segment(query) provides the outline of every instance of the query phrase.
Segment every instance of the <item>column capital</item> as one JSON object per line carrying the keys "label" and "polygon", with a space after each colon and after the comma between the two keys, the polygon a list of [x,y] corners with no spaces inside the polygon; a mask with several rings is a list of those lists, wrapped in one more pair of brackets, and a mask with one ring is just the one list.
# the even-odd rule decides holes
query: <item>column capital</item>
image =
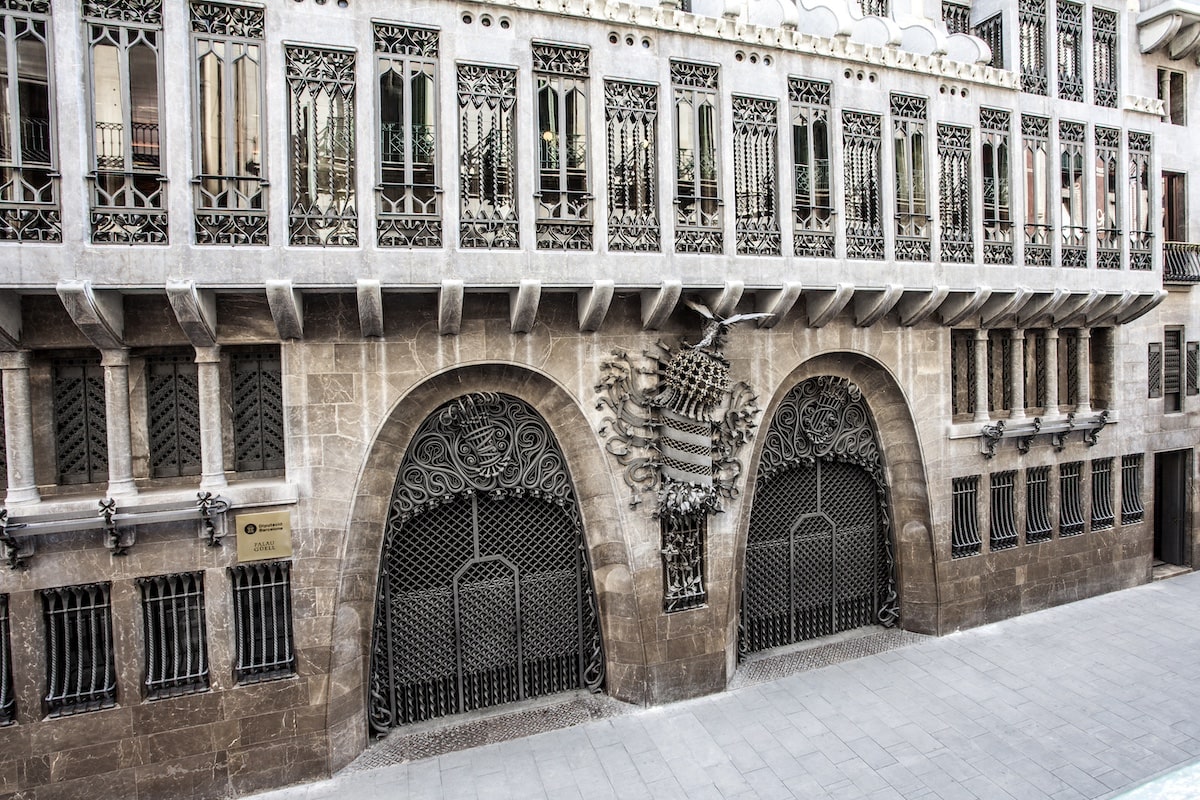
{"label": "column capital", "polygon": [[220,363],[220,353],[221,349],[220,345],[211,345],[213,346],[195,347],[195,363],[199,364],[216,363]]}
{"label": "column capital", "polygon": [[128,367],[130,358],[129,355],[129,350],[122,348],[117,349],[105,349],[101,350],[101,366],[106,367]]}
{"label": "column capital", "polygon": [[0,370],[27,369],[30,367],[32,353],[28,350],[18,350],[16,351],[0,351]]}

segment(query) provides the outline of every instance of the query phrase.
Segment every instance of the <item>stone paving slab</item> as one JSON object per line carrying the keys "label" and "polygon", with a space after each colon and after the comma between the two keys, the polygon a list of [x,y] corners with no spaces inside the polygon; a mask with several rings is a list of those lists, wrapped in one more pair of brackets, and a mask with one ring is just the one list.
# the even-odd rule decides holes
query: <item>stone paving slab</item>
{"label": "stone paving slab", "polygon": [[[369,770],[371,752],[331,780],[257,795],[258,800],[372,800],[397,797],[498,798],[868,798],[941,799],[1107,798],[1200,797],[1200,762],[1200,573],[1193,573],[939,638],[915,637],[899,649],[865,653],[824,667],[776,678],[776,666],[757,667],[733,681],[735,688],[719,695],[596,718],[579,726]],[[792,659],[802,667],[808,655]]]}

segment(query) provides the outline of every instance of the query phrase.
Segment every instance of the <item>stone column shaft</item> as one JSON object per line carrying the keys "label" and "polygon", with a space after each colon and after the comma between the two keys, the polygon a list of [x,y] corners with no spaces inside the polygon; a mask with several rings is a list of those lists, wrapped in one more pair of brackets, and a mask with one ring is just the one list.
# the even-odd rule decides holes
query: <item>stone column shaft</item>
{"label": "stone column shaft", "polygon": [[136,494],[137,490],[133,477],[128,367],[129,361],[128,351],[123,349],[103,350],[101,363],[104,369],[105,381],[105,403],[109,474],[108,496],[114,496]]}
{"label": "stone column shaft", "polygon": [[1045,335],[1046,343],[1046,399],[1045,414],[1049,416],[1059,413],[1058,364],[1058,354],[1059,332],[1054,328],[1048,328]]}
{"label": "stone column shaft", "polygon": [[3,371],[3,400],[5,447],[7,470],[7,492],[5,500],[5,506],[40,502],[40,497],[35,480],[32,409],[30,397],[29,352],[25,351],[0,354],[0,367]]}
{"label": "stone column shaft", "polygon": [[1014,328],[1011,332],[1010,363],[1010,369],[1012,385],[1011,394],[1011,407],[1010,420],[1022,419],[1026,418],[1025,407],[1025,376],[1024,371],[1025,359],[1024,355],[1025,331],[1019,328]]}
{"label": "stone column shaft", "polygon": [[1077,346],[1076,373],[1078,388],[1078,395],[1076,409],[1077,414],[1091,413],[1090,382],[1090,329],[1082,326],[1078,331]]}
{"label": "stone column shaft", "polygon": [[989,383],[988,362],[988,331],[982,328],[975,331],[975,339],[974,366],[976,378],[975,385],[975,403],[974,422],[987,422],[990,418],[988,396]]}
{"label": "stone column shaft", "polygon": [[196,351],[202,466],[201,489],[220,489],[227,485],[224,469],[221,410],[220,364],[220,347],[216,345],[209,347],[197,347]]}

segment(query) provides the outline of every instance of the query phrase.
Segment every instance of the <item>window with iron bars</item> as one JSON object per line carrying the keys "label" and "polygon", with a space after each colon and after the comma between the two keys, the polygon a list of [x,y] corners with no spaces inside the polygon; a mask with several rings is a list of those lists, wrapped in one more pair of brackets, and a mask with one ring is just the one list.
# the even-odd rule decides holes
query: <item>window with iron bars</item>
{"label": "window with iron bars", "polygon": [[1091,460],[1092,493],[1091,530],[1098,530],[1110,528],[1114,526],[1114,517],[1112,497],[1113,480],[1112,475],[1112,458],[1103,458]]}
{"label": "window with iron bars", "polygon": [[1060,189],[1059,204],[1062,218],[1060,222],[1061,242],[1061,265],[1065,267],[1087,267],[1088,216],[1085,187],[1087,179],[1085,168],[1084,152],[1086,124],[1060,120],[1059,125],[1060,164]]}
{"label": "window with iron bars", "polygon": [[831,85],[826,82],[789,76],[789,97],[792,122],[794,255],[831,258],[835,255],[831,200],[830,137],[830,111]]}
{"label": "window with iron bars", "polygon": [[114,706],[116,699],[116,675],[114,665],[109,582],[41,590],[45,622],[47,657],[47,690],[44,699],[49,716],[65,716]]}
{"label": "window with iron bars", "polygon": [[1056,7],[1058,95],[1060,99],[1082,102],[1084,98],[1083,71],[1082,57],[1083,49],[1083,5],[1067,0],[1056,0]]}
{"label": "window with iron bars", "polygon": [[1163,364],[1163,344],[1159,342],[1148,343],[1147,358],[1147,396],[1151,399],[1157,399],[1163,396],[1162,368]]}
{"label": "window with iron bars", "polygon": [[1049,129],[1049,118],[1022,115],[1023,167],[1026,196],[1025,231],[1025,261],[1029,266],[1052,266],[1050,192]]}
{"label": "window with iron bars", "polygon": [[200,475],[202,466],[201,453],[199,407],[199,389],[197,367],[192,356],[180,354],[151,357],[146,361],[147,383],[147,422],[151,477],[174,477],[188,475]]}
{"label": "window with iron bars", "polygon": [[881,155],[882,116],[870,113],[843,110],[843,152],[846,196],[845,207],[847,257],[882,261],[885,255],[882,213]]}
{"label": "window with iron bars", "polygon": [[209,672],[204,605],[203,572],[194,572],[143,578],[137,580],[142,599],[145,658],[145,690],[147,699],[158,699],[205,691],[209,685]]}
{"label": "window with iron bars", "polygon": [[1184,377],[1182,369],[1183,341],[1183,330],[1179,328],[1167,328],[1164,332],[1164,339],[1162,351],[1162,389],[1165,413],[1181,412],[1183,403]]}
{"label": "window with iron bars", "polygon": [[3,393],[0,389],[0,486],[7,486],[8,475],[7,474],[7,461],[6,436],[4,428],[5,424],[4,419]]}
{"label": "window with iron bars", "polygon": [[1118,104],[1119,93],[1118,40],[1118,16],[1116,12],[1092,7],[1092,23],[1094,102],[1098,106],[1116,108]]}
{"label": "window with iron bars", "polygon": [[1130,270],[1152,270],[1151,250],[1153,243],[1153,233],[1150,220],[1151,174],[1151,136],[1147,133],[1129,131],[1127,135],[1129,155],[1128,201],[1130,221]]}
{"label": "window with iron bars", "polygon": [[291,606],[290,561],[242,564],[230,569],[234,605],[236,650],[235,679],[240,683],[252,683],[287,677],[296,672]]}
{"label": "window with iron bars", "polygon": [[516,69],[463,63],[458,65],[458,97],[460,136],[460,223],[459,232],[460,246],[466,248],[518,249],[520,245],[515,169],[516,165],[515,131]]}
{"label": "window with iron bars", "polygon": [[1019,41],[1019,65],[1022,91],[1045,96],[1048,92],[1047,45],[1046,29],[1047,25],[1046,10],[1046,0],[1019,0],[1018,7]]}
{"label": "window with iron bars", "polygon": [[658,213],[657,153],[658,87],[652,84],[605,80],[605,104],[608,164],[608,225],[610,250],[654,252],[660,250],[660,223]]}
{"label": "window with iron bars", "polygon": [[927,102],[924,98],[893,93],[891,97],[891,110],[893,118],[893,148],[895,175],[896,227],[895,253],[898,260],[928,261],[931,257],[930,236],[930,217],[928,212],[927,124]]}
{"label": "window with iron bars", "polygon": [[988,334],[987,353],[988,377],[988,391],[989,411],[995,412],[1011,409],[1012,403],[1012,343],[1011,332],[1007,330],[989,330]]}
{"label": "window with iron bars", "polygon": [[942,18],[950,34],[971,34],[970,17],[970,3],[957,0],[942,0],[941,6],[942,12]]}
{"label": "window with iron bars", "polygon": [[108,460],[104,371],[98,361],[92,359],[64,360],[55,361],[53,368],[53,404],[57,482],[61,484],[95,483],[108,478]]}
{"label": "window with iron bars", "polygon": [[16,705],[12,669],[11,636],[8,609],[8,595],[0,595],[0,727],[15,722],[16,712]]}
{"label": "window with iron bars", "polygon": [[1081,340],[1076,329],[1061,329],[1058,344],[1058,369],[1059,402],[1063,405],[1073,406],[1079,403],[1079,360],[1082,357],[1086,358],[1090,356],[1081,352]]}
{"label": "window with iron bars", "polygon": [[716,66],[671,60],[671,69],[675,112],[676,236],[676,251],[683,253],[723,253],[721,178],[718,154],[719,119],[718,90],[719,71]]}
{"label": "window with iron bars", "polygon": [[238,471],[252,471],[282,469],[285,465],[285,445],[282,391],[282,364],[279,349],[264,350],[252,349],[235,351],[231,356],[233,427],[235,467]]}
{"label": "window with iron bars", "polygon": [[939,196],[941,229],[940,238],[940,261],[954,263],[971,263],[974,259],[974,250],[971,195],[972,170],[971,145],[971,130],[967,127],[939,123],[937,143],[940,173],[939,180],[940,191]]}
{"label": "window with iron bars", "polygon": [[662,517],[660,521],[662,544],[664,595],[664,611],[668,613],[703,606],[707,599],[705,576],[705,543],[707,528],[707,516],[702,513],[682,517],[670,515]]}
{"label": "window with iron bars", "polygon": [[952,528],[951,553],[953,558],[957,558],[975,555],[981,553],[981,538],[978,521],[978,489],[980,476],[976,475],[952,479]]}
{"label": "window with iron bars", "polygon": [[1053,528],[1050,512],[1050,466],[1045,466],[1026,468],[1026,506],[1025,539],[1026,544],[1048,541],[1051,537]]}
{"label": "window with iron bars", "polygon": [[996,551],[1016,547],[1018,543],[1016,515],[1016,471],[1005,471],[991,475],[990,532],[990,551]]}
{"label": "window with iron bars", "polygon": [[[1187,343],[1186,348],[1186,395],[1200,395],[1200,342],[1192,341]],[[3,446],[3,438],[0,436],[0,446]],[[0,469],[4,465],[0,461]],[[0,415],[0,422],[2,422],[2,415]]]}
{"label": "window with iron bars", "polygon": [[732,99],[735,201],[735,227],[736,247],[738,254],[780,255],[782,246],[778,210],[777,162],[778,120],[776,100],[734,95]]}
{"label": "window with iron bars", "polygon": [[1114,383],[1114,365],[1115,361],[1114,334],[1113,328],[1092,328],[1086,347],[1080,356],[1089,360],[1090,393],[1090,404],[1095,409],[1109,408],[1112,404],[1112,391]]}
{"label": "window with iron bars", "polygon": [[980,108],[981,144],[981,160],[983,184],[983,220],[984,262],[988,264],[1011,264],[1014,258],[1013,231],[1010,190],[1011,178],[1010,111],[986,108]]}
{"label": "window with iron bars", "polygon": [[991,51],[991,58],[989,65],[998,69],[1005,69],[1006,61],[1004,57],[1004,32],[1003,15],[998,13],[975,26],[973,33],[987,44]]}
{"label": "window with iron bars", "polygon": [[1132,524],[1142,522],[1144,518],[1144,506],[1142,500],[1143,469],[1144,459],[1143,453],[1122,455],[1121,468],[1121,485],[1122,489],[1121,500],[1121,521],[1122,525]]}
{"label": "window with iron bars", "polygon": [[1094,172],[1097,209],[1097,225],[1096,234],[1097,250],[1096,267],[1104,269],[1119,269],[1121,265],[1121,243],[1122,233],[1120,229],[1119,214],[1120,203],[1118,193],[1120,185],[1120,129],[1096,126],[1094,132],[1096,151]]}
{"label": "window with iron bars", "polygon": [[1069,537],[1084,533],[1085,523],[1083,513],[1082,484],[1082,462],[1062,463],[1059,468],[1060,498],[1059,530],[1061,537]]}
{"label": "window with iron bars", "polygon": [[536,135],[538,158],[536,241],[538,249],[575,250],[591,250],[593,246],[592,225],[592,195],[590,190],[588,105],[590,52],[585,48],[534,42],[532,46],[537,117]]}
{"label": "window with iron bars", "polygon": [[1027,408],[1046,409],[1047,403],[1046,356],[1047,338],[1044,330],[1027,330],[1025,336],[1024,359],[1024,394]]}
{"label": "window with iron bars", "polygon": [[975,392],[977,379],[975,363],[975,351],[976,343],[974,330],[953,329],[951,333],[951,377],[952,413],[956,418],[971,415],[975,412]]}

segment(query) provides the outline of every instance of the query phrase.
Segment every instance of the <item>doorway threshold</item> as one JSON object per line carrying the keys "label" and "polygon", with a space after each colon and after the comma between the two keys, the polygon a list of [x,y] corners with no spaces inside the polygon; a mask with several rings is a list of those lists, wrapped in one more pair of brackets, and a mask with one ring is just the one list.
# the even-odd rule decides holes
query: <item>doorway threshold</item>
{"label": "doorway threshold", "polygon": [[762,651],[747,656],[739,666],[728,688],[735,689],[771,681],[794,674],[837,664],[915,644],[932,637],[899,629],[869,626],[795,644]]}
{"label": "doorway threshold", "polygon": [[1167,579],[1190,573],[1194,570],[1190,567],[1185,565],[1178,565],[1156,560],[1152,566],[1151,581],[1157,581]]}

